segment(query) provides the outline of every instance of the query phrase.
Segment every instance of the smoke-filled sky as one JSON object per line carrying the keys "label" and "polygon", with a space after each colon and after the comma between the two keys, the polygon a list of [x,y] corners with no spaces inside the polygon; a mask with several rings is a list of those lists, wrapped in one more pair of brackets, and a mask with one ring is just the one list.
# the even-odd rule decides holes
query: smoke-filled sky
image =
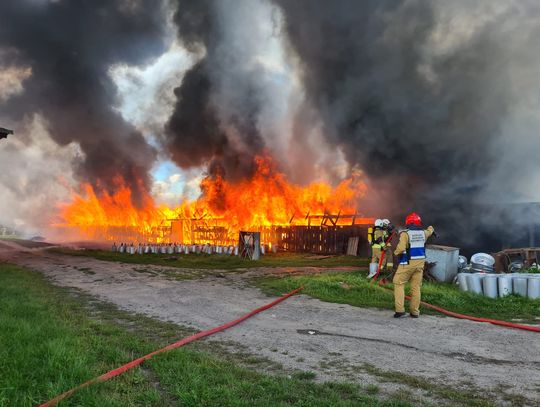
{"label": "smoke-filled sky", "polygon": [[39,230],[40,225],[52,216],[59,201],[69,199],[70,190],[87,181],[99,191],[113,191],[123,182],[134,190],[137,205],[149,196],[171,204],[196,193],[202,175],[218,173],[233,181],[251,176],[255,154],[271,154],[292,182],[303,183],[321,179],[336,183],[355,169],[363,170],[372,192],[359,206],[389,216],[415,209],[429,218],[440,219],[442,214],[455,220],[481,203],[540,200],[540,4],[534,0],[387,0],[294,0],[3,0],[0,5],[0,126],[14,129],[17,133],[0,143],[0,223]]}

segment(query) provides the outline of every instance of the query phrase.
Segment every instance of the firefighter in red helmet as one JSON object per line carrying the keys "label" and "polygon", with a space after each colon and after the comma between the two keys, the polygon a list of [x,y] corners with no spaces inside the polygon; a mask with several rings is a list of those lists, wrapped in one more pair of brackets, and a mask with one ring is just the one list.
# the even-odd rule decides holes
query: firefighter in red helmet
{"label": "firefighter in red helmet", "polygon": [[395,304],[395,312],[394,317],[398,318],[405,315],[404,301],[405,297],[404,288],[405,284],[410,281],[411,287],[410,316],[416,319],[419,315],[419,310],[424,266],[426,257],[425,250],[425,245],[426,241],[434,232],[434,228],[431,226],[424,230],[420,216],[413,212],[407,216],[405,222],[407,229],[401,232],[399,236],[399,241],[395,250],[394,254],[398,257],[399,265],[393,279]]}

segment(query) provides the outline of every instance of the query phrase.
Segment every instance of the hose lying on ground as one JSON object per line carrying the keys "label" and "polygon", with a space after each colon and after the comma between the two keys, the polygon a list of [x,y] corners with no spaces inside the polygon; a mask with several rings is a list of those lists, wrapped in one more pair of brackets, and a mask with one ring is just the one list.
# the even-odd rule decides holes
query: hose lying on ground
{"label": "hose lying on ground", "polygon": [[[529,325],[517,324],[505,321],[498,320],[486,318],[476,317],[463,314],[456,313],[434,305],[421,301],[421,304],[427,308],[429,308],[444,314],[448,316],[456,318],[469,320],[477,322],[484,322],[504,327],[523,330],[540,333],[540,327],[536,326]],[[388,291],[393,292],[390,288],[384,287],[379,284],[382,288]],[[405,297],[408,301],[411,299],[409,295]]]}
{"label": "hose lying on ground", "polygon": [[40,405],[40,407],[48,407],[56,405],[60,401],[70,396],[79,390],[99,382],[104,382],[129,370],[152,358],[154,356],[178,348],[187,344],[230,328],[263,311],[268,309],[296,294],[302,290],[302,286],[277,299],[270,303],[256,309],[235,320],[229,322],[222,325],[193,335],[182,339],[165,347],[127,363],[102,375],[92,379],[72,389],[67,391]]}

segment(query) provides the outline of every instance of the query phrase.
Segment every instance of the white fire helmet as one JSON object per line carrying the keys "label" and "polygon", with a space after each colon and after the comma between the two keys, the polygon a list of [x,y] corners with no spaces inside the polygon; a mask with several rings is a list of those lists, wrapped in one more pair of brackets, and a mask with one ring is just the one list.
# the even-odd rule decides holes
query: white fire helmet
{"label": "white fire helmet", "polygon": [[382,222],[383,226],[386,227],[390,225],[390,221],[387,219],[383,219]]}
{"label": "white fire helmet", "polygon": [[374,223],[374,226],[377,227],[383,227],[383,220],[379,219],[376,219]]}

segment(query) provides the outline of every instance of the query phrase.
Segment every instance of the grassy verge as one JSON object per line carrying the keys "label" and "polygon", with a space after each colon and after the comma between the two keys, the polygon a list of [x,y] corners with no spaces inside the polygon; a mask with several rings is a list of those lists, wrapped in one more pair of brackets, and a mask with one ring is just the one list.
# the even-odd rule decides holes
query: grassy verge
{"label": "grassy verge", "polygon": [[[56,287],[45,281],[41,275],[15,266],[0,264],[0,406],[32,406],[44,401],[108,370],[160,347],[189,333],[180,327],[119,311],[109,304],[94,301],[89,297]],[[172,351],[105,383],[94,385],[76,394],[60,405],[125,406],[135,405],[154,406],[173,405],[194,406],[412,406],[411,400],[384,399],[370,394],[372,389],[345,383],[313,383],[313,375],[302,371],[290,377],[280,374],[262,374],[197,348],[201,343]]]}
{"label": "grassy verge", "polygon": [[176,254],[172,255],[162,254],[133,255],[101,250],[75,250],[64,248],[54,248],[50,250],[58,253],[96,258],[100,260],[139,264],[149,264],[184,268],[205,269],[220,269],[224,270],[260,267],[321,267],[326,268],[343,266],[364,267],[368,265],[368,259],[353,256],[315,256],[310,254],[288,253],[270,253],[263,256],[257,261],[246,260],[236,256],[223,255],[193,254],[186,255]]}
{"label": "grassy verge", "polygon": [[[363,307],[374,307],[393,310],[393,294],[374,284],[367,281],[364,273],[330,273],[311,276],[287,277],[282,278],[270,277],[257,280],[256,284],[269,293],[276,294],[289,291],[300,285],[306,286],[303,293],[327,302],[343,303]],[[482,317],[506,320],[521,319],[528,321],[533,321],[540,316],[540,300],[533,300],[514,295],[502,298],[494,299],[467,292],[461,292],[455,285],[436,283],[424,283],[422,290],[422,300],[455,312]],[[442,315],[436,312],[424,308],[421,312]]]}

